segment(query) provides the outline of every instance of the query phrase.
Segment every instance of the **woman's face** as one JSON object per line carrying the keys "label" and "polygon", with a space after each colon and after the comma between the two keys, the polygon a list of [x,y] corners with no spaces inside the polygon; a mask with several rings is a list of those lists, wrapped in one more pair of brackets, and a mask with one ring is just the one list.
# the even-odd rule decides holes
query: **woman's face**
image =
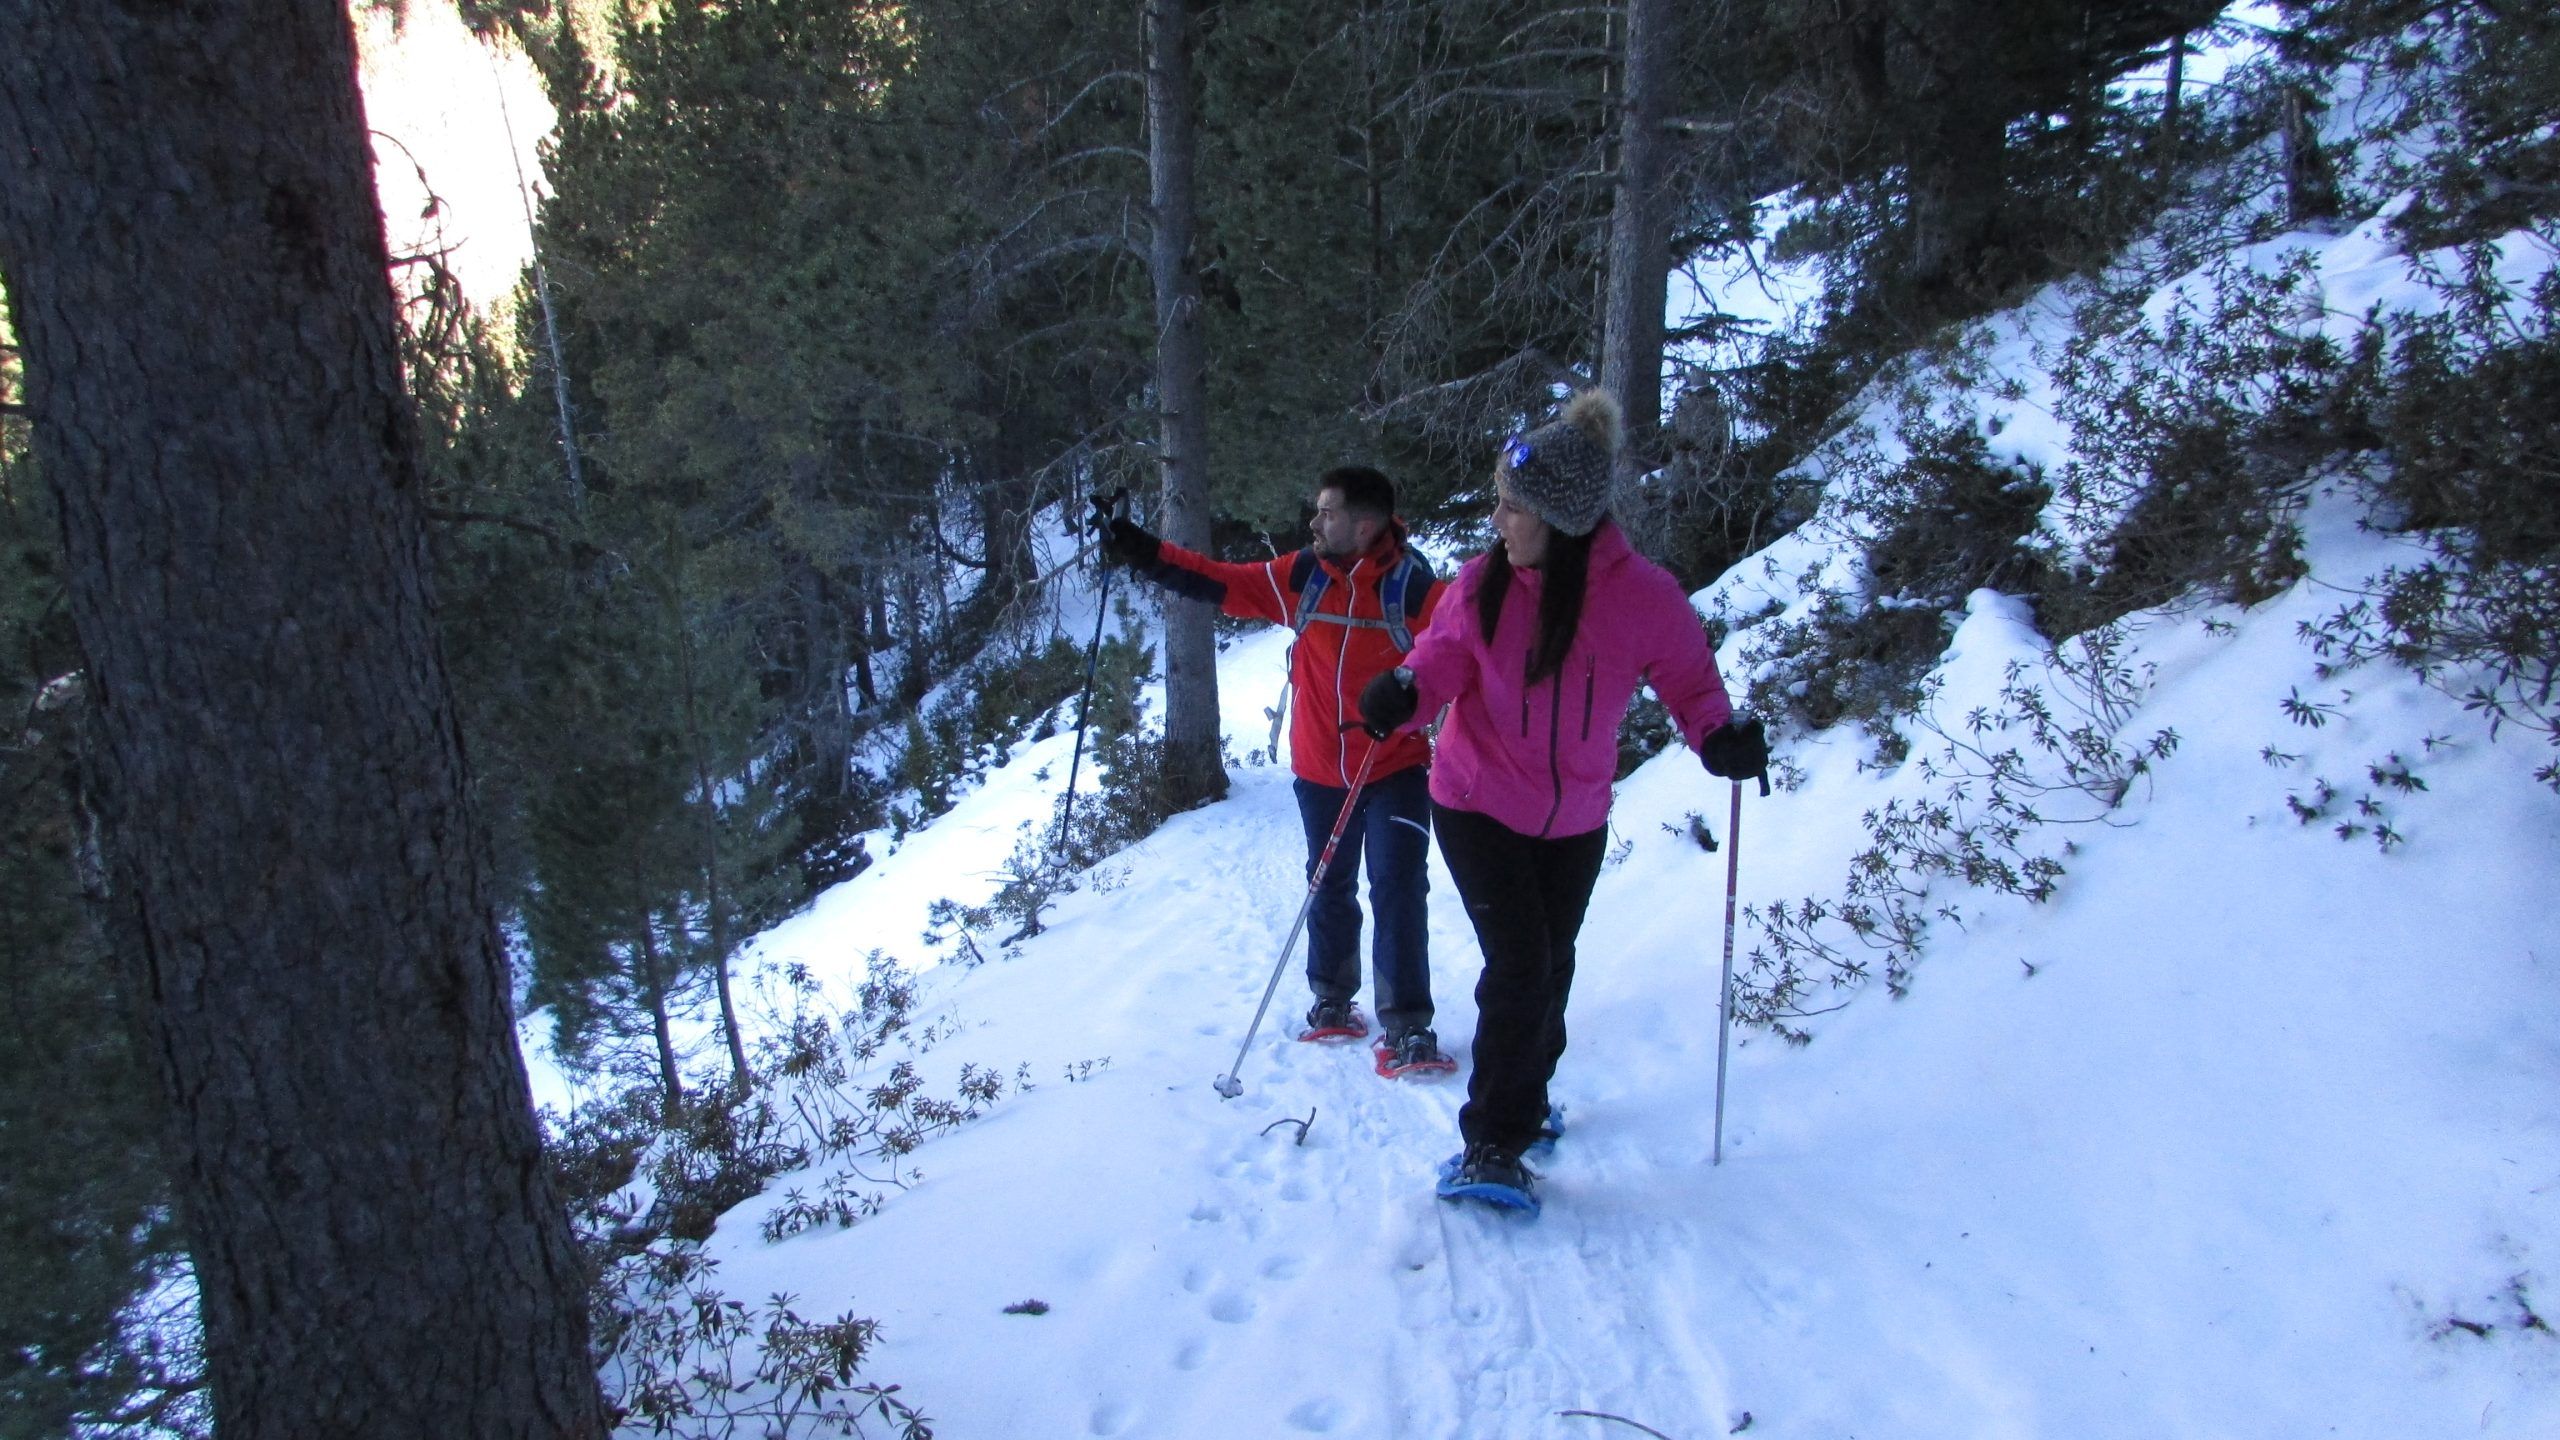
{"label": "woman's face", "polygon": [[1506,469],[1496,473],[1497,504],[1493,512],[1492,521],[1510,563],[1518,568],[1535,568],[1542,562],[1553,528],[1536,514],[1518,504],[1511,490]]}

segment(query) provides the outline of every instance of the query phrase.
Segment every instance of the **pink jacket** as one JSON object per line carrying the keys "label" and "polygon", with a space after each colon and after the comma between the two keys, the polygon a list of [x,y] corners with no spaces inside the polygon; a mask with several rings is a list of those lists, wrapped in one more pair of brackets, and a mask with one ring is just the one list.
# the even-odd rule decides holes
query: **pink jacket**
{"label": "pink jacket", "polygon": [[1543,577],[1537,570],[1515,569],[1494,638],[1488,643],[1478,623],[1476,597],[1486,563],[1481,556],[1464,565],[1408,659],[1417,690],[1416,727],[1453,706],[1438,741],[1429,792],[1442,805],[1485,814],[1520,834],[1541,837],[1579,835],[1606,823],[1616,763],[1618,727],[1640,681],[1648,682],[1670,711],[1691,750],[1733,713],[1699,619],[1672,575],[1635,553],[1614,523],[1604,520],[1594,535],[1584,607],[1575,641],[1555,675],[1529,688],[1523,680]]}

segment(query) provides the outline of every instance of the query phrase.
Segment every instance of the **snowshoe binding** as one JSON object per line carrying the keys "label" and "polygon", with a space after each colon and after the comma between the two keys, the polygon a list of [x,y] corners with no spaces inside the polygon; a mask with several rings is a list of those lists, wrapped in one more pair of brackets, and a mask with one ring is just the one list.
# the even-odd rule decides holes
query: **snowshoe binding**
{"label": "snowshoe binding", "polygon": [[1315,1042],[1364,1038],[1369,1032],[1368,1021],[1354,1002],[1319,1000],[1311,1009],[1297,1037],[1300,1041]]}
{"label": "snowshoe binding", "polygon": [[1434,1031],[1419,1027],[1391,1036],[1383,1036],[1371,1047],[1376,1070],[1381,1077],[1393,1079],[1429,1079],[1454,1072],[1457,1063],[1438,1048]]}
{"label": "snowshoe binding", "polygon": [[1496,1208],[1536,1215],[1540,1209],[1534,1174],[1518,1158],[1488,1144],[1479,1143],[1450,1158],[1441,1165],[1435,1193],[1444,1200],[1473,1201]]}

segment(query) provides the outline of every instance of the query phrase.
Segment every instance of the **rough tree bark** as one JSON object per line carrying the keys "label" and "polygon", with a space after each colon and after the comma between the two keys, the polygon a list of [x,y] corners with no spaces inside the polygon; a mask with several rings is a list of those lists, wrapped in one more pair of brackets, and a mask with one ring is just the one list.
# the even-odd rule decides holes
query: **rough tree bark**
{"label": "rough tree bark", "polygon": [[[1148,53],[1146,78],[1152,230],[1149,260],[1154,292],[1163,480],[1157,528],[1174,543],[1205,552],[1209,542],[1205,337],[1193,244],[1196,214],[1194,180],[1195,110],[1192,92],[1189,0],[1145,0]],[[1163,781],[1171,804],[1180,809],[1223,795],[1228,785],[1221,754],[1212,606],[1202,601],[1169,596],[1166,605],[1165,660],[1167,703]]]}
{"label": "rough tree bark", "polygon": [[1668,266],[1668,216],[1665,81],[1673,18],[1671,0],[1626,0],[1622,48],[1620,125],[1602,332],[1601,386],[1619,399],[1626,441],[1617,454],[1613,482],[1622,489],[1659,462],[1658,442]]}
{"label": "rough tree bark", "polygon": [[169,6],[114,0],[0,0],[0,257],[24,354],[36,452],[60,503],[68,597],[90,673],[112,894],[133,936],[130,981],[144,1041],[169,1106],[169,1149],[197,1269],[217,1432],[227,1437],[600,1436],[602,1403],[587,1351],[581,1264],[548,1179],[511,1019],[507,968],[448,679],[436,646],[414,443],[347,15],[327,0]]}

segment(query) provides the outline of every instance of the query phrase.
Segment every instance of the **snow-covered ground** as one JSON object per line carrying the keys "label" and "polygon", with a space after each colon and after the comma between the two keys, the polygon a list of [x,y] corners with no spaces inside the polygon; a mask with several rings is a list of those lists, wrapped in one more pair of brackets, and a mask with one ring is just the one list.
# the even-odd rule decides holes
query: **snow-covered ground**
{"label": "snow-covered ground", "polygon": [[[2383,672],[2321,683],[2291,630],[2334,603],[2314,582],[2253,611],[2153,618],[2140,640],[2159,682],[2130,729],[2176,728],[2184,741],[2126,827],[2087,839],[2051,905],[1973,906],[1924,961],[1907,1001],[1864,995],[1799,1049],[1737,1036],[1723,1165],[1710,1165],[1723,864],[1663,827],[1701,809],[1722,832],[1729,791],[1674,752],[1624,784],[1612,826],[1629,848],[1598,885],[1558,1091],[1573,1127],[1545,1171],[1546,1212],[1530,1221],[1437,1203],[1430,1169],[1453,1148],[1461,1085],[1382,1082],[1359,1050],[1300,1045],[1266,1023],[1231,1103],[1209,1087],[1233,1057],[1303,889],[1286,773],[1245,767],[1230,801],[1181,818],[1119,859],[1013,959],[929,977],[930,1006],[965,1027],[925,1063],[1027,1064],[1041,1086],[919,1155],[925,1178],[859,1227],[762,1243],[757,1222],[795,1176],[727,1218],[711,1243],[733,1295],[791,1291],[807,1315],[853,1310],[883,1322],[873,1366],[954,1440],[1054,1435],[1495,1437],[1633,1434],[1593,1410],[1687,1440],[1736,1431],[1777,1436],[2512,1436],[2560,1434],[2560,1340],[2523,1327],[2560,1245],[2560,957],[2546,920],[2560,872],[2560,802],[2528,782],[2529,747],[2489,741],[2453,702]],[[874,944],[898,951],[930,894],[981,886],[1060,758],[1037,746],[927,833],[761,941],[758,953],[848,977]],[[1802,788],[1745,804],[1741,872],[1745,901],[1831,891],[1884,780],[1857,768],[1866,746],[1846,736],[1797,749]],[[2396,851],[2296,823],[2284,799],[2319,774],[2350,790],[2388,752],[2411,758],[2428,789],[2389,799]],[[1955,639],[1946,702],[1961,711],[2039,644],[2004,600],[1983,594]],[[1466,1059],[1476,948],[1436,866],[1434,960],[1442,1035]],[[1279,657],[1268,638],[1232,647],[1223,675],[1237,732],[1255,732]],[[2382,546],[2333,503],[2314,509],[2313,553],[2338,573],[2380,564]],[[2341,683],[2360,691],[2346,718],[2311,731],[2281,718],[2288,690],[2334,697]],[[1304,1004],[1293,972],[1274,1012]]]}
{"label": "snow-covered ground", "polygon": [[[733,1296],[789,1292],[802,1315],[868,1314],[884,1327],[870,1367],[954,1440],[1093,1435],[1466,1437],[1714,1437],[2423,1437],[2560,1435],[2560,1342],[2535,1312],[2560,1309],[2560,944],[2548,921],[2560,878],[2560,798],[2533,782],[2534,737],[2492,737],[2453,700],[2379,667],[2323,678],[2295,632],[2406,550],[2360,528],[2349,496],[2317,495],[2303,517],[2311,576],[2263,605],[2134,616],[2130,659],[2153,677],[2125,736],[2175,729],[2180,744],[2110,827],[2086,826],[2047,905],[1958,892],[1903,1001],[1874,988],[1814,1022],[1807,1047],[1736,1034],[1722,1165],[1710,1165],[1725,864],[1672,831],[1700,811],[1727,843],[1729,790],[1674,750],[1620,786],[1611,857],[1592,904],[1558,1094],[1570,1113],[1535,1220],[1440,1204],[1430,1192],[1465,1085],[1381,1081],[1364,1053],[1287,1038],[1306,997],[1297,962],[1242,1068],[1243,1098],[1216,1096],[1304,892],[1298,826],[1284,768],[1239,766],[1233,794],[1110,861],[1010,958],[925,972],[926,1008],[959,1028],[921,1061],[942,1082],[971,1060],[1040,1084],[916,1155],[922,1177],[861,1225],[764,1243],[758,1224],[801,1175],[727,1216],[709,1245]],[[1065,735],[1032,745],[870,870],[758,940],[748,964],[800,962],[847,994],[875,947],[920,963],[930,900],[976,901],[1065,778]],[[1869,809],[1927,788],[1915,765],[1877,771],[1868,741],[1846,727],[1787,748],[1802,785],[1743,805],[1739,881],[1745,903],[1837,894]],[[2038,372],[2070,312],[2051,292],[1991,326],[1992,369],[2018,384],[2003,450],[2053,461],[2066,443]],[[2378,227],[2339,235],[2292,237],[2242,261],[2263,270],[2311,250],[2334,326],[2373,304],[2424,303]],[[1941,669],[1944,722],[1995,701],[2007,662],[2044,656],[2016,601],[1977,592]],[[1836,557],[1820,527],[1784,539],[1698,597],[1740,616],[1803,603],[1799,577]],[[1442,1040],[1467,1061],[1478,954],[1445,872],[1434,863],[1433,965]],[[1229,645],[1220,676],[1236,753],[1261,745],[1286,637],[1265,633]],[[2288,803],[2326,781],[2338,799],[2310,825]],[[2287,720],[2288,695],[2336,708],[2315,728]],[[1064,633],[1085,639],[1090,600],[1062,604]],[[2371,769],[2398,762],[2425,788],[2387,786]]]}
{"label": "snow-covered ground", "polygon": [[[1725,1164],[1709,1166],[1722,866],[1661,826],[1701,808],[1722,828],[1724,790],[1674,753],[1628,781],[1613,826],[1634,847],[1599,884],[1560,1088],[1573,1128],[1547,1169],[1545,1215],[1529,1222],[1436,1203],[1429,1169],[1452,1148],[1460,1086],[1381,1082],[1360,1051],[1300,1045],[1266,1025],[1232,1103],[1209,1089],[1239,1042],[1302,888],[1285,774],[1247,768],[1229,802],[1180,819],[1114,863],[1118,888],[1071,897],[1017,960],[938,974],[931,998],[968,1027],[932,1058],[1029,1065],[1042,1087],[922,1153],[925,1180],[856,1229],[760,1243],[761,1200],[730,1216],[712,1243],[733,1294],[796,1293],[808,1314],[852,1308],[884,1323],[875,1364],[951,1436],[1606,1435],[1610,1412],[1679,1438],[1732,1432],[1803,1436],[2548,1435],[2560,1427],[2560,1342],[2518,1327],[2560,1241],[2560,954],[2545,921],[2560,865],[2560,808],[2443,699],[2377,675],[2348,722],[2285,736],[2276,703],[2311,674],[2289,627],[2322,604],[2307,588],[2211,636],[2194,620],[2159,622],[2146,645],[2163,677],[2138,726],[2176,725],[2185,741],[2132,825],[2088,844],[2052,905],[1993,912],[1931,954],[1908,1001],[1862,998],[1800,1051],[1746,1037],[1734,1053]],[[1747,899],[1833,885],[1868,786],[1845,742],[1798,755],[1812,778],[1794,794],[1746,802],[1742,874]],[[2338,778],[2450,734],[2395,818],[2409,841],[2392,854],[2296,824],[2259,749],[2272,738]],[[843,974],[931,884],[883,865],[764,940],[763,951]],[[1433,944],[1443,1032],[1465,1059],[1476,951],[1439,871]],[[1960,671],[2033,644],[1997,604],[1981,605],[1958,637]],[[1232,657],[1230,694],[1253,695],[1271,658],[1255,646]],[[953,847],[913,853],[961,881],[969,864]],[[1109,1067],[1062,1084],[1065,1066],[1098,1057]],[[1314,1114],[1304,1144],[1275,1120]]]}

